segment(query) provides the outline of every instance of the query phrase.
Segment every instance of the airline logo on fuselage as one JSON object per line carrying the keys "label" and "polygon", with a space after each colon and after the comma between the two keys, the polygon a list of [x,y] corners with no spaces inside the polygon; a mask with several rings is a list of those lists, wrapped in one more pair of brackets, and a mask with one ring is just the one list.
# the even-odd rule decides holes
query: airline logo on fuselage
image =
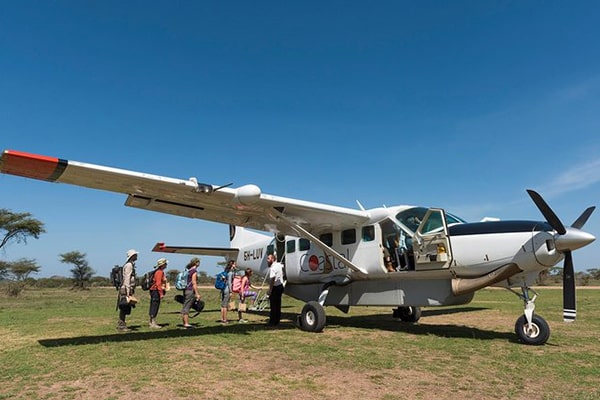
{"label": "airline logo on fuselage", "polygon": [[[342,262],[335,258],[330,256],[305,253],[300,257],[299,262],[300,269],[302,273],[330,273],[337,270],[343,270],[347,268]],[[346,258],[349,258],[349,253],[346,249]]]}

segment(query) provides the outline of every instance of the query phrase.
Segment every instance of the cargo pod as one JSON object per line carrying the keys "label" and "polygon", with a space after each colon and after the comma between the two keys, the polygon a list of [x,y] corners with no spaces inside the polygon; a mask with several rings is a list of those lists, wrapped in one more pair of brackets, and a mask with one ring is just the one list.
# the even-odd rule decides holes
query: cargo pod
{"label": "cargo pod", "polygon": [[452,253],[448,233],[448,229],[445,210],[436,208],[430,208],[425,214],[414,236],[413,245],[415,264],[415,270],[427,270],[448,268],[452,260]]}

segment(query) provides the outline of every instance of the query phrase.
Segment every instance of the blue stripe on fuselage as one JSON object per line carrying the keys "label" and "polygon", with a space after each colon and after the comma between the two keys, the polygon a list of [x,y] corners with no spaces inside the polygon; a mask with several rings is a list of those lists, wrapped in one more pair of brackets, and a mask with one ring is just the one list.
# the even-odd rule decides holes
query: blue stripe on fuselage
{"label": "blue stripe on fuselage", "polygon": [[461,224],[457,224],[449,227],[449,236],[473,235],[482,234],[507,233],[518,232],[547,231],[552,231],[553,229],[547,222],[533,221],[490,221],[488,222],[469,223]]}

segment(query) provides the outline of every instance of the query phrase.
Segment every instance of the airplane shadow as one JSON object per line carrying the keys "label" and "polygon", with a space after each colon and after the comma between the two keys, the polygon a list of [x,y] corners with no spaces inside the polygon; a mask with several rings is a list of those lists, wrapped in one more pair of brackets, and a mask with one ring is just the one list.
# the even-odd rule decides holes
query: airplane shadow
{"label": "airplane shadow", "polygon": [[488,330],[470,326],[450,324],[409,323],[393,319],[389,314],[377,314],[366,316],[354,316],[346,317],[332,316],[327,318],[327,325],[326,329],[334,329],[337,327],[349,327],[376,330],[385,330],[395,332],[401,332],[409,334],[432,336],[433,335],[445,338],[466,338],[484,340],[505,340],[511,342],[518,342],[515,334],[511,332],[503,332]]}
{"label": "airplane shadow", "polygon": [[[231,323],[227,325],[204,326],[192,321],[193,329],[183,329],[180,324],[174,329],[167,324],[163,325],[163,329],[150,331],[140,331],[141,326],[130,326],[131,332],[118,332],[113,334],[46,339],[42,339],[38,341],[43,347],[54,347],[96,344],[110,342],[128,342],[168,338],[191,337],[228,333],[243,335],[251,334],[258,331],[271,330],[285,330],[298,329],[296,325],[297,313],[285,312],[285,306],[282,313],[282,324],[275,328],[269,328],[262,322],[243,324]],[[350,315],[341,316],[327,315],[327,321],[326,330],[334,330],[340,327],[346,327],[388,331],[419,335],[433,335],[445,338],[465,338],[485,340],[505,340],[511,342],[517,342],[516,336],[511,332],[499,332],[461,325],[451,324],[425,324],[401,322],[393,318],[391,311],[387,313],[354,316]],[[423,310],[422,319],[431,316],[480,311],[486,309],[477,307],[460,307],[460,308],[428,310]],[[255,315],[269,316],[269,310],[251,312]]]}

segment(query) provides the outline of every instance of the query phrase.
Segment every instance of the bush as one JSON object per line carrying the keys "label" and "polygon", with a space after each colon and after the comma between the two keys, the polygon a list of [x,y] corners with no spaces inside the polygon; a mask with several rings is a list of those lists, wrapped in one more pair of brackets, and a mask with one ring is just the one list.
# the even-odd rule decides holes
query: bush
{"label": "bush", "polygon": [[7,285],[6,286],[6,292],[9,297],[18,297],[23,290],[25,286],[25,283],[20,281],[9,281]]}

